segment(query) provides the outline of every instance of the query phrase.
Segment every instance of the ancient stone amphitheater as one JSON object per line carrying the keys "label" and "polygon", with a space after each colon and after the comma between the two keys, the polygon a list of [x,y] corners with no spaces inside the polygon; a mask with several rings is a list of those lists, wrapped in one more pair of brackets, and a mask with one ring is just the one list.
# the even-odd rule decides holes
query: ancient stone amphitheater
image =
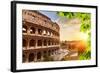
{"label": "ancient stone amphitheater", "polygon": [[23,58],[22,56],[23,60],[22,58],[23,63],[30,62],[35,62],[44,61],[45,58],[53,55],[56,54],[57,50],[59,50],[60,44],[59,46],[60,41],[60,37],[59,30],[60,30],[59,25],[51,20],[50,18],[43,14],[38,11],[28,10],[22,10],[22,20],[23,26],[22,33],[23,41],[22,39],[23,43],[23,50],[22,48],[23,54]]}

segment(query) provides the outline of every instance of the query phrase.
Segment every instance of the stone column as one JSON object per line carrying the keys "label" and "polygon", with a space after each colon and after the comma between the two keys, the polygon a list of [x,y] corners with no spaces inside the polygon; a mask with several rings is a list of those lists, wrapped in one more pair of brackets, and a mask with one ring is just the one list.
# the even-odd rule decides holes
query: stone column
{"label": "stone column", "polygon": [[38,35],[38,28],[36,28],[36,30],[35,34]]}
{"label": "stone column", "polygon": [[43,61],[44,57],[43,59],[43,54],[44,54],[42,50],[41,52],[41,61]]}
{"label": "stone column", "polygon": [[35,43],[35,48],[37,48],[38,40],[36,38]]}
{"label": "stone column", "polygon": [[48,39],[46,42],[48,48]]}
{"label": "stone column", "polygon": [[41,33],[42,36],[43,34],[43,29],[42,31],[43,27],[41,30],[42,35]]}
{"label": "stone column", "polygon": [[29,53],[26,53],[26,62],[29,62]]}
{"label": "stone column", "polygon": [[37,52],[34,52],[34,60],[36,63],[37,59]]}
{"label": "stone column", "polygon": [[55,52],[57,55],[57,48]]}
{"label": "stone column", "polygon": [[44,45],[44,38],[42,41],[42,48]]}
{"label": "stone column", "polygon": [[30,39],[27,39],[27,49],[29,49],[30,41]]}
{"label": "stone column", "polygon": [[53,55],[56,55],[55,50],[54,48],[53,53]]}
{"label": "stone column", "polygon": [[29,35],[30,33],[30,27],[28,25],[27,29],[28,27],[27,32]]}

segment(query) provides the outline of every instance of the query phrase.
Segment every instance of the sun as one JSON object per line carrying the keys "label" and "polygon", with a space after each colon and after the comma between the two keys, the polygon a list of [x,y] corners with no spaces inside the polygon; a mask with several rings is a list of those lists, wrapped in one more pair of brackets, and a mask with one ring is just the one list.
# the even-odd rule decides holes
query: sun
{"label": "sun", "polygon": [[88,38],[88,34],[83,32],[80,32],[80,38],[85,41],[87,41]]}

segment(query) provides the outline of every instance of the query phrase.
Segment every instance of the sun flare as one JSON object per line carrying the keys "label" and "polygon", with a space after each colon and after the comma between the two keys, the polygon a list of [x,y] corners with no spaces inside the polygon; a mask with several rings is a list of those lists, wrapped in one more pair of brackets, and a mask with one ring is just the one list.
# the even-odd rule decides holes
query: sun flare
{"label": "sun flare", "polygon": [[88,37],[88,34],[83,32],[80,33],[80,38],[85,41],[87,41]]}

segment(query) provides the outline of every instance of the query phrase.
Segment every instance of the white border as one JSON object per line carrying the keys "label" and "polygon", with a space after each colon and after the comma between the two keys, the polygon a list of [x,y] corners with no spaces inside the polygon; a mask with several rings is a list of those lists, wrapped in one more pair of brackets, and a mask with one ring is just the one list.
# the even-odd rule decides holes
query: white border
{"label": "white border", "polygon": [[[25,4],[17,4],[17,11],[16,9],[17,13],[17,25],[16,23],[17,27],[17,42],[16,53],[17,51],[16,60],[17,70],[28,69],[32,69],[45,68],[60,67],[65,67],[80,66],[91,65],[95,65],[96,61],[95,63],[96,57],[95,59],[96,55],[96,46],[95,42],[96,44],[95,40],[96,38],[95,34],[96,35],[95,31],[96,23],[95,17],[96,13],[95,15],[96,11],[95,13],[96,10],[92,8],[88,8],[76,7],[67,7],[67,6],[65,7],[61,6],[63,7],[59,6],[54,6],[40,5],[36,5],[32,4],[34,5],[29,4],[31,5]],[[91,37],[91,46],[92,44],[91,48],[92,46],[91,51],[91,60],[84,60],[78,61],[80,60],[76,61],[66,61],[50,62],[44,62],[38,63],[40,62],[36,63],[22,63],[22,9],[35,10],[44,10],[55,11],[59,11],[74,12],[84,12],[91,13],[91,32],[92,30]]]}

